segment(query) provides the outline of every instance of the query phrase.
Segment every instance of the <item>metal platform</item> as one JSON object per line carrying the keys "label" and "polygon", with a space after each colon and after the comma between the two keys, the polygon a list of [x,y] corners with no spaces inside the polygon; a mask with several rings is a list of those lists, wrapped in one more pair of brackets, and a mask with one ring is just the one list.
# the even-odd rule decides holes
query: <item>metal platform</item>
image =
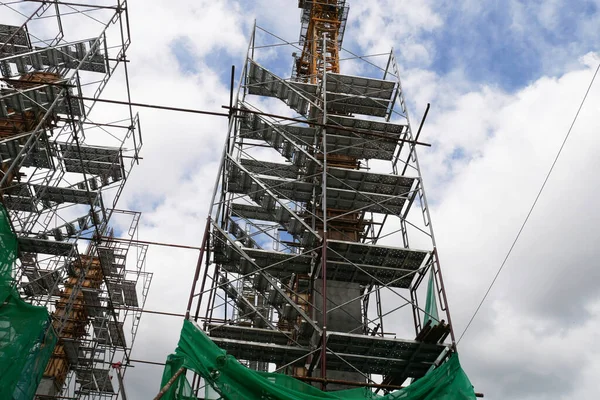
{"label": "metal platform", "polygon": [[29,185],[23,184],[19,184],[6,189],[3,198],[4,203],[7,208],[12,210],[30,212],[36,212],[37,208]]}
{"label": "metal platform", "polygon": [[116,323],[112,320],[108,320],[108,329],[110,333],[110,338],[113,346],[125,348],[126,347],[124,331],[123,330],[123,322],[118,322]]}
{"label": "metal platform", "polygon": [[269,363],[273,363],[280,366],[293,362],[293,365],[304,365],[307,357],[310,352],[310,348],[256,342],[213,337],[212,339],[215,344],[239,360],[254,361],[260,361]]}
{"label": "metal platform", "polygon": [[235,203],[232,203],[231,211],[233,216],[240,217],[240,218],[264,221],[276,222],[283,224],[290,220],[291,216],[287,210],[282,208],[276,208],[271,212],[266,210],[262,207],[251,205]]}
{"label": "metal platform", "polygon": [[368,211],[376,213],[399,215],[401,214],[405,203],[409,196],[397,196],[381,195],[373,193],[357,192],[353,190],[337,189],[333,189],[327,188],[327,204],[328,208],[353,211]]}
{"label": "metal platform", "polygon": [[57,203],[70,203],[96,205],[99,195],[97,192],[91,191],[89,193],[85,190],[81,190],[62,187],[51,186],[31,185],[35,190],[37,197],[41,200],[51,201]]}
{"label": "metal platform", "polygon": [[101,369],[95,368],[91,369],[88,368],[82,369],[76,371],[77,381],[81,386],[80,391],[84,393],[89,392],[97,392],[114,393],[114,388],[113,388],[109,369]]}
{"label": "metal platform", "polygon": [[[23,157],[22,166],[27,167],[51,168],[53,164],[44,142],[42,138],[40,141],[36,142],[29,153]],[[10,162],[11,160],[15,160],[19,153],[24,148],[23,143],[28,139],[27,135],[23,137],[17,137],[11,140],[11,138],[4,138],[0,146],[0,161],[5,162]]]}
{"label": "metal platform", "polygon": [[326,78],[326,90],[329,92],[352,95],[357,95],[385,100],[391,100],[397,82],[370,78],[340,74],[328,72]]}
{"label": "metal platform", "polygon": [[83,161],[83,163],[78,159],[63,159],[66,171],[70,172],[90,174],[92,175],[107,176],[111,176],[116,181],[121,180],[124,176],[121,166],[114,164],[104,162],[92,161]]}
{"label": "metal platform", "polygon": [[[392,160],[400,136],[405,132],[405,126],[361,119],[337,116],[330,116],[327,129],[327,153],[346,155],[363,159],[371,159]],[[247,117],[241,125],[240,137],[246,140],[263,140],[281,153],[286,158],[291,161],[291,153],[288,149],[288,141],[293,141],[295,146],[306,148],[312,147],[315,141],[316,129],[297,125],[271,124],[258,115],[252,115],[249,122]],[[356,131],[348,131],[347,129],[356,129]]]}
{"label": "metal platform", "polygon": [[81,151],[79,154],[75,146],[62,143],[58,143],[61,151],[65,168],[68,172],[83,173],[101,176],[112,177],[115,182],[121,180],[125,176],[123,161],[121,153],[119,149],[91,146],[80,146]]}
{"label": "metal platform", "polygon": [[[391,174],[381,174],[368,172],[361,170],[355,170],[331,167],[327,169],[328,175],[327,188],[354,190],[361,192],[372,193],[384,195],[399,196],[399,195],[408,196],[414,184],[417,179],[415,178]],[[263,162],[242,159],[241,164],[251,173],[278,178],[298,179],[302,175],[297,167],[293,165],[268,162]],[[277,191],[282,185],[276,185],[273,191]],[[264,182],[269,180],[260,178]]]}
{"label": "metal platform", "polygon": [[[106,65],[107,61],[105,56],[97,52],[93,53],[82,62],[86,55],[90,50],[93,41],[89,40],[85,40],[56,47],[34,47],[32,50],[28,49],[23,49],[11,56],[3,58],[3,63],[10,63],[15,64],[17,71],[17,75],[23,74],[33,71],[31,70],[41,71],[49,67],[68,68],[76,69],[79,65],[79,70],[106,73],[107,69]],[[5,75],[3,70],[4,77],[9,77],[12,75]]]}
{"label": "metal platform", "polygon": [[112,383],[110,375],[110,369],[93,369],[93,373],[96,383],[96,389],[101,392],[110,393],[114,393],[114,389]]}
{"label": "metal platform", "polygon": [[122,281],[122,285],[124,300],[125,305],[133,307],[137,307],[139,306],[136,288],[136,281],[131,281],[126,280]]}
{"label": "metal platform", "polygon": [[103,317],[105,314],[100,301],[98,290],[94,289],[82,288],[82,291],[84,299],[84,305],[87,312],[89,316],[94,317]]}
{"label": "metal platform", "polygon": [[347,135],[354,135],[354,132],[350,132],[346,130],[336,130],[336,126],[360,131],[365,134],[371,134],[388,138],[394,140],[407,131],[407,125],[403,124],[390,123],[381,121],[377,121],[352,117],[348,117],[336,115],[328,115],[327,120],[328,125],[327,129],[328,133],[342,134]]}
{"label": "metal platform", "polygon": [[52,270],[38,269],[35,264],[27,265],[23,264],[23,269],[24,275],[29,279],[29,283],[24,285],[25,292],[30,295],[49,294],[53,289],[55,295],[58,290],[58,286],[57,284],[60,280],[60,275],[58,271]]}
{"label": "metal platform", "polygon": [[266,175],[292,179],[298,178],[299,172],[299,168],[294,165],[283,164],[263,161],[259,160],[243,159],[240,160],[241,165],[250,172],[262,175]]}
{"label": "metal platform", "polygon": [[[5,118],[18,113],[22,113],[28,111],[40,110],[44,111],[48,109],[56,99],[62,89],[58,86],[54,85],[49,85],[42,83],[30,82],[37,85],[33,88],[21,90],[9,89],[0,89],[0,117]],[[81,116],[82,102],[75,98],[70,98],[68,103],[63,98],[53,110],[56,113],[79,116]],[[26,80],[22,82],[28,83]]]}
{"label": "metal platform", "polygon": [[291,336],[291,332],[280,331],[233,325],[225,325],[209,324],[207,327],[207,331],[212,338],[222,338],[226,339],[265,343],[269,343],[279,345],[287,345],[289,341],[288,336]]}
{"label": "metal platform", "polygon": [[286,103],[292,109],[303,115],[307,115],[309,103],[309,100],[314,102],[316,100],[317,86],[311,84],[296,82],[285,81],[266,69],[256,63],[252,60],[248,60],[249,64],[248,73],[246,79],[246,85],[249,94],[278,98]]}
{"label": "metal platform", "polygon": [[[256,264],[260,268],[265,268],[264,271],[270,275],[280,277],[289,276],[294,273],[306,274],[310,273],[312,257],[305,255],[299,255],[274,251],[243,248],[243,250]],[[256,268],[244,258],[234,249],[230,246],[223,246],[224,253],[218,255],[215,253],[216,262],[221,263],[224,269],[230,272],[244,274],[252,273]]]}
{"label": "metal platform", "polygon": [[7,44],[7,48],[9,49],[10,53],[15,53],[20,52],[27,51],[31,48],[31,44],[26,30],[21,29],[21,27],[17,26],[8,25],[0,24],[0,44]]}
{"label": "metal platform", "polygon": [[[417,271],[429,261],[430,252],[426,251],[408,249],[332,240],[328,240],[327,279],[334,281],[352,282],[366,285],[373,284],[401,288],[409,288]],[[286,278],[293,274],[308,275],[312,273],[313,258],[309,255],[302,255],[266,250],[260,250],[248,248],[241,248],[255,263],[261,270],[277,278]],[[256,268],[239,253],[238,249],[228,245],[221,245],[215,247],[215,262],[221,264],[226,271],[245,275],[253,272]]]}
{"label": "metal platform", "polygon": [[71,338],[63,338],[61,342],[62,342],[67,359],[72,366],[78,366],[80,358],[82,358],[82,353],[80,349],[79,342]]}
{"label": "metal platform", "polygon": [[55,241],[37,238],[19,237],[18,240],[18,247],[20,252],[37,253],[61,256],[75,255],[77,252],[76,245],[72,243]]}
{"label": "metal platform", "polygon": [[63,158],[74,159],[79,159],[80,157],[85,161],[98,161],[108,163],[113,163],[122,164],[121,151],[117,148],[102,147],[85,145],[80,145],[79,148],[75,145],[64,143],[57,143],[62,154]]}
{"label": "metal platform", "polygon": [[[263,207],[236,203],[232,203],[232,216],[252,220],[256,220],[274,222],[278,223],[286,229],[288,233],[297,236],[303,237],[305,233],[308,234],[305,228],[286,208],[280,207],[274,207],[267,209]],[[246,246],[247,247],[261,248],[258,246]]]}
{"label": "metal platform", "polygon": [[[328,369],[342,371],[353,371],[357,368],[365,373],[398,376],[402,380],[409,378],[419,378],[425,375],[429,369],[446,349],[444,345],[425,344],[413,341],[333,332],[328,332],[327,337],[327,347],[337,355],[329,354],[327,360]],[[215,333],[222,328],[214,329],[210,335],[215,344],[240,360],[266,362],[280,366],[290,363],[294,365],[304,365],[310,351],[308,347],[283,345],[284,334],[279,333],[276,340],[274,335],[266,339],[256,334],[265,333],[263,329],[230,327],[221,334]],[[269,340],[278,341],[274,343]]]}
{"label": "metal platform", "polygon": [[327,111],[343,114],[357,114],[381,117],[387,116],[389,108],[391,107],[391,101],[387,100],[362,96],[327,92]]}

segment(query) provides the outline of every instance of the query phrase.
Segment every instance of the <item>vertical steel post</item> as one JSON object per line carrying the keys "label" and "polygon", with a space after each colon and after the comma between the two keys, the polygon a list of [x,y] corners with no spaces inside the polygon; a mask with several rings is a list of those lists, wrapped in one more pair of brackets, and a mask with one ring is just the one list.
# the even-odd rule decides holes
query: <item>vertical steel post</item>
{"label": "vertical steel post", "polygon": [[[322,321],[321,366],[321,377],[326,380],[326,355],[327,333],[327,238],[328,234],[327,227],[327,155],[326,130],[327,119],[326,104],[326,68],[324,68],[322,74],[322,94],[323,102],[322,101],[323,112],[322,143],[323,159],[322,184],[322,201],[323,223],[323,235],[321,261],[322,283],[322,296],[323,300],[322,307]],[[325,64],[326,56],[326,46],[327,36],[325,32],[323,35],[323,61]],[[323,382],[323,387],[327,384]]]}

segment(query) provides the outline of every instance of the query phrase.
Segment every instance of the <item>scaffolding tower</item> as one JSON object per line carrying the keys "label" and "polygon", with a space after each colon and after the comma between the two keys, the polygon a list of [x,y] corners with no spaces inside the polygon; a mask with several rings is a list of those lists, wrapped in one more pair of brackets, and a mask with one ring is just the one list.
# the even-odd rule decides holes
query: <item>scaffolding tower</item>
{"label": "scaffolding tower", "polygon": [[[394,51],[382,58],[357,55],[341,47],[349,8],[344,0],[299,1],[302,27],[299,42],[287,42],[257,25],[253,30],[237,93],[232,92],[231,115],[201,252],[187,310],[219,346],[254,370],[285,373],[333,391],[359,385],[393,389],[425,375],[432,367],[440,364],[454,351],[455,343],[427,200],[417,154],[418,134],[412,130]],[[292,75],[288,79],[280,66],[293,55]],[[204,380],[194,378],[193,385],[199,396]],[[343,65],[363,76],[340,73]]]}
{"label": "scaffolding tower", "polygon": [[117,203],[133,166],[138,163],[142,142],[139,119],[130,106],[106,108],[99,100],[109,81],[127,94],[130,103],[126,51],[131,43],[126,0],[117,0],[109,4],[96,2],[80,3],[52,1],[3,3],[1,8],[0,43],[0,159],[0,198],[9,214],[11,225],[18,238],[19,259],[16,267],[14,284],[28,303],[48,307],[52,322],[49,329],[59,337],[36,394],[37,399],[67,398],[90,398],[116,399],[124,390],[113,377],[129,365],[129,357],[153,274],[144,271],[147,246],[134,242],[141,213],[117,209]]}

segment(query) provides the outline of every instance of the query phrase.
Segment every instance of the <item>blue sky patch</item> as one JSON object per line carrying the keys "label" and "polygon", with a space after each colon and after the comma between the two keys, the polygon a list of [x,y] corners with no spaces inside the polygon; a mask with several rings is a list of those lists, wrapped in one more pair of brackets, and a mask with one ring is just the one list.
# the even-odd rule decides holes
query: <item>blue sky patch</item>
{"label": "blue sky patch", "polygon": [[186,36],[181,36],[172,41],[171,47],[171,52],[175,57],[179,68],[182,73],[187,74],[194,74],[198,72],[198,61],[194,55],[191,50],[192,42],[190,38]]}

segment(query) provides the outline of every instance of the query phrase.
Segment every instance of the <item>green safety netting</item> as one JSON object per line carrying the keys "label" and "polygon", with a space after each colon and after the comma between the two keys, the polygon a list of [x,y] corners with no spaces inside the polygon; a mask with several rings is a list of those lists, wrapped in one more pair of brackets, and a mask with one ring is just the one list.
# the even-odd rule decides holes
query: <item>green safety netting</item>
{"label": "green safety netting", "polygon": [[53,332],[49,327],[49,316],[46,308],[33,306],[23,301],[16,290],[12,285],[13,271],[17,254],[17,240],[10,227],[7,214],[4,208],[0,204],[0,399],[25,400],[32,399],[56,343],[56,338]]}
{"label": "green safety netting", "polygon": [[427,288],[427,293],[424,317],[424,325],[431,320],[432,325],[438,324],[439,320],[437,301],[437,294],[435,288],[435,282],[434,271],[432,267],[430,274],[429,280]]}
{"label": "green safety netting", "polygon": [[[377,395],[368,388],[362,388],[331,392],[325,392],[286,375],[253,371],[240,364],[236,359],[221,349],[194,323],[185,320],[176,352],[168,357],[161,383],[162,389],[182,366],[197,373],[221,395],[209,398],[222,398],[228,400],[257,400],[261,399],[280,400],[340,399],[359,400],[366,399],[397,400],[474,400],[475,396],[472,385],[460,365],[458,357],[455,353],[443,364],[407,387],[384,396]],[[162,398],[170,400],[180,400],[195,399],[190,386],[186,379],[185,374],[181,374],[175,381]]]}

